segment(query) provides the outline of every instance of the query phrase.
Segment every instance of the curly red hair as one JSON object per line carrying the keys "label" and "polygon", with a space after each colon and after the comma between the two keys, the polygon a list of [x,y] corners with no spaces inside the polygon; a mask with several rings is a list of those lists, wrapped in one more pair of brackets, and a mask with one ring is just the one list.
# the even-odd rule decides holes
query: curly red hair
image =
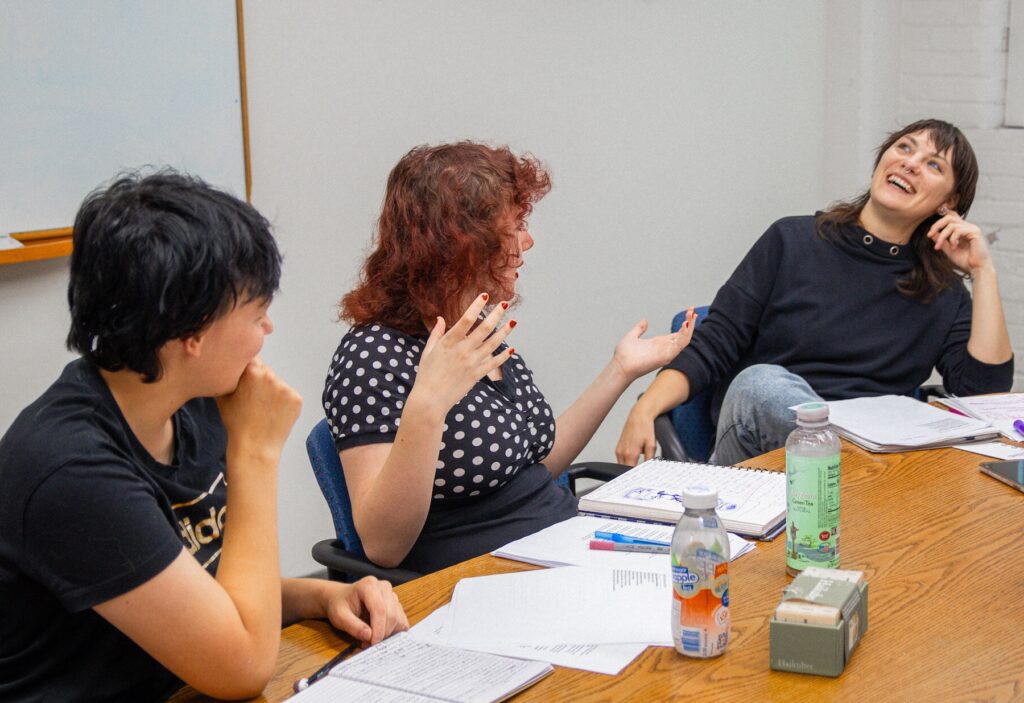
{"label": "curly red hair", "polygon": [[469,287],[475,292],[494,287],[507,267],[515,231],[507,231],[510,214],[521,224],[551,187],[550,175],[532,155],[516,156],[507,146],[494,147],[467,141],[453,144],[417,146],[402,157],[389,176],[373,249],[364,264],[359,285],[340,300],[341,318],[355,325],[380,323],[412,335],[424,334],[424,323],[442,315],[451,325],[462,313],[463,298]]}

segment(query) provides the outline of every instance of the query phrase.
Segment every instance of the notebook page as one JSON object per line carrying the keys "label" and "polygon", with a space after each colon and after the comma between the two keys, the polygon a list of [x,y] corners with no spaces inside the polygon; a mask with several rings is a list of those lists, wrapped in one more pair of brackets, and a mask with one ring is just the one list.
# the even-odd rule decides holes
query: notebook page
{"label": "notebook page", "polygon": [[683,487],[692,484],[708,485],[717,489],[719,496],[717,511],[728,529],[735,525],[750,525],[762,528],[771,524],[786,510],[785,477],[784,473],[661,460],[651,460],[594,490],[580,501],[580,509],[601,512],[601,503],[626,505],[641,509],[650,508],[675,512],[677,517],[683,510],[681,495]]}
{"label": "notebook page", "polygon": [[344,683],[333,683],[320,689],[325,693],[300,699],[305,703],[316,701],[365,700],[362,690],[353,698],[341,698],[338,690],[346,692],[359,687],[347,685],[353,683],[372,688],[387,688],[400,694],[395,698],[390,698],[384,693],[374,693],[380,701],[400,700],[487,703],[504,699],[511,693],[531,684],[551,672],[553,667],[546,663],[470,651],[438,644],[416,641],[406,633],[400,633],[340,663],[321,681],[312,685],[303,695],[317,689],[330,679],[341,679]]}

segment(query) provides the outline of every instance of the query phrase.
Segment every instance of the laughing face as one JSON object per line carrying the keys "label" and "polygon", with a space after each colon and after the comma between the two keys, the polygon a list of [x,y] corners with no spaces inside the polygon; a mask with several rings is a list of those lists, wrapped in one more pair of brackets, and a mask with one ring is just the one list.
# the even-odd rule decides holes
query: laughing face
{"label": "laughing face", "polygon": [[918,131],[897,139],[881,156],[873,175],[870,192],[871,203],[879,209],[911,222],[918,223],[935,214],[944,206],[951,209],[955,209],[954,180],[951,148],[938,154],[928,131]]}

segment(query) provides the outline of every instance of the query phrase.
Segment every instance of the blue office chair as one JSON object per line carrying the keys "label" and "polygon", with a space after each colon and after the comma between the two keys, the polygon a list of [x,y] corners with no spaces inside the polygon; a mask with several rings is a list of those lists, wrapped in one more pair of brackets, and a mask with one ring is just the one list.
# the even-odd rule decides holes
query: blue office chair
{"label": "blue office chair", "polygon": [[314,473],[331,512],[336,534],[336,539],[322,540],[314,545],[312,551],[313,558],[328,569],[328,578],[332,580],[351,582],[364,576],[371,575],[396,585],[418,578],[421,574],[404,569],[379,567],[367,559],[354,524],[352,508],[342,467],[327,420],[323,419],[314,426],[306,440],[306,448]]}
{"label": "blue office chair", "polygon": [[[397,585],[423,575],[406,569],[379,567],[368,560],[355,527],[343,469],[327,422],[324,418],[314,426],[306,440],[306,448],[316,478],[330,509],[337,538],[323,540],[313,545],[312,556],[317,562],[327,568],[329,580],[352,582],[368,574]],[[589,462],[570,466],[555,482],[576,494],[576,481],[581,478],[592,478],[605,481],[615,478],[630,467],[615,463]]]}
{"label": "blue office chair", "polygon": [[[708,460],[713,449],[716,429],[711,417],[711,401],[715,387],[710,387],[659,417],[655,420],[655,435],[663,457],[671,460],[704,462]],[[943,390],[941,385],[927,385],[916,388],[911,395],[916,399],[927,402],[929,398],[941,396]],[[686,311],[682,310],[673,317],[671,331],[676,332],[685,320]],[[694,308],[698,315],[696,326],[700,325],[710,306]]]}
{"label": "blue office chair", "polygon": [[[715,427],[712,421],[710,410],[714,388],[708,388],[694,396],[684,403],[657,418],[655,422],[655,435],[663,457],[669,460],[707,462],[712,450],[715,434]],[[672,332],[678,331],[685,319],[685,309],[674,316],[671,327]],[[710,306],[703,306],[695,308],[697,315],[696,326],[699,326],[708,312]]]}

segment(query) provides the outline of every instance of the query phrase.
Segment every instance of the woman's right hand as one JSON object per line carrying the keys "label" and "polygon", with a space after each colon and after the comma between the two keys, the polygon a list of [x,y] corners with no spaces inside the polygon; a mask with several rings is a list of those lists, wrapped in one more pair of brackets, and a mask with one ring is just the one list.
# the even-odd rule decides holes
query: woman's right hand
{"label": "woman's right hand", "polygon": [[515,351],[511,346],[498,355],[492,355],[516,325],[516,321],[512,320],[498,327],[509,305],[502,301],[477,325],[478,318],[489,298],[484,292],[476,298],[463,315],[446,333],[445,320],[439,316],[425,345],[419,362],[417,376],[410,396],[419,394],[421,402],[431,403],[443,416],[483,377],[503,364]]}
{"label": "woman's right hand", "polygon": [[656,447],[654,424],[654,419],[637,403],[632,408],[627,418],[615,450],[616,460],[620,463],[632,466],[638,465],[641,453],[647,460],[655,457]]}

